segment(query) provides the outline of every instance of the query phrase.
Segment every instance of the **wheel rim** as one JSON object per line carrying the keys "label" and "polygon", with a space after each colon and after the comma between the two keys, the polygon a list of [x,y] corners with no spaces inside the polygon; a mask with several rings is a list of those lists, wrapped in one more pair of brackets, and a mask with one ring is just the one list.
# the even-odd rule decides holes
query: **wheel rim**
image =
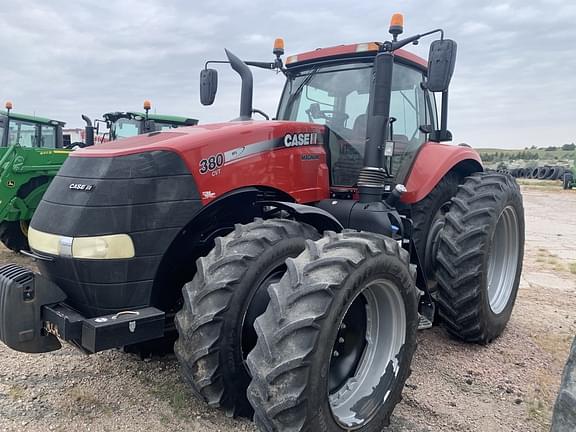
{"label": "wheel rim", "polygon": [[487,277],[489,303],[490,307],[495,314],[501,313],[506,307],[513,291],[518,263],[519,253],[519,233],[518,220],[516,212],[512,206],[507,206],[500,215],[493,236],[488,262],[488,279]]}
{"label": "wheel rim", "polygon": [[[389,398],[391,386],[398,374],[400,354],[406,338],[406,316],[404,302],[398,287],[389,280],[378,279],[368,284],[362,292],[358,294],[347,310],[342,320],[339,331],[333,346],[330,365],[328,390],[330,407],[334,418],[342,426],[349,429],[359,427],[371,420],[381,406]],[[364,330],[364,337],[358,337],[357,332]],[[353,338],[354,343],[347,343],[347,338]],[[344,376],[343,371],[348,365],[348,373]],[[347,323],[358,323],[351,328]]]}

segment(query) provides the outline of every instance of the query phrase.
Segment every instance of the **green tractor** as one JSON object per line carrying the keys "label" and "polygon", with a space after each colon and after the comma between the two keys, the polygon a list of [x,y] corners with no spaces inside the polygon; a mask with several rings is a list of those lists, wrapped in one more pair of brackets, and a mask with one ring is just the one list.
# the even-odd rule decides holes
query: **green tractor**
{"label": "green tractor", "polygon": [[29,249],[27,235],[28,226],[34,212],[49,184],[73,149],[93,145],[98,131],[98,122],[105,122],[109,132],[101,136],[103,141],[108,134],[108,140],[115,140],[152,132],[169,130],[177,127],[196,125],[198,120],[184,117],[152,114],[147,114],[151,106],[150,101],[144,101],[145,113],[129,112],[111,112],[103,115],[104,120],[97,120],[97,127],[92,126],[92,121],[86,116],[82,116],[86,124],[84,142],[65,143],[63,137],[64,122],[33,116],[12,113],[12,102],[6,102],[6,111],[0,111],[0,241],[8,248],[16,252]]}
{"label": "green tractor", "polygon": [[[100,123],[105,123],[108,132],[103,135],[101,139],[115,140],[132,137],[150,132],[167,131],[178,127],[191,126],[198,124],[198,120],[196,119],[179,116],[156,114],[150,114],[151,105],[150,101],[145,100],[143,106],[146,113],[136,112],[110,112],[103,115],[103,120],[96,120],[96,128],[92,130],[98,135]],[[83,117],[87,124],[87,130],[92,127],[90,120],[84,116]],[[86,140],[88,145],[89,136],[94,134],[88,131]]]}
{"label": "green tractor", "polygon": [[28,249],[27,232],[29,222],[51,180],[56,174],[70,152],[63,148],[63,138],[62,129],[65,123],[60,121],[34,116],[12,113],[12,102],[6,102],[6,111],[0,111],[0,241],[11,250],[17,251]]}

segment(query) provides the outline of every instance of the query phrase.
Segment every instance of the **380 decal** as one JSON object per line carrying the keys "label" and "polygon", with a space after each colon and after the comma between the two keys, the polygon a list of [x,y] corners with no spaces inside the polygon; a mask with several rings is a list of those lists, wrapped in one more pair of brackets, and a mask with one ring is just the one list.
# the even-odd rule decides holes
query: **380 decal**
{"label": "380 decal", "polygon": [[214,171],[218,169],[224,165],[224,154],[218,153],[219,154],[209,156],[209,157],[201,160],[199,164],[200,168],[199,173],[204,174],[210,171]]}

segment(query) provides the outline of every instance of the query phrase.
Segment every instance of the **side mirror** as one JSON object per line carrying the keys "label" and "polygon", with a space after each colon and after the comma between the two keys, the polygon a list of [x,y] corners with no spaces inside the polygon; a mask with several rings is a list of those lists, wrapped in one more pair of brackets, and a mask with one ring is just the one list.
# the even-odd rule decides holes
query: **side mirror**
{"label": "side mirror", "polygon": [[447,90],[454,71],[457,49],[457,45],[455,41],[447,39],[433,41],[430,47],[428,66],[428,77],[427,86],[430,91],[435,92],[443,92]]}
{"label": "side mirror", "polygon": [[217,70],[213,69],[202,69],[200,76],[200,98],[202,105],[209,105],[213,104],[217,90],[218,84],[218,75]]}

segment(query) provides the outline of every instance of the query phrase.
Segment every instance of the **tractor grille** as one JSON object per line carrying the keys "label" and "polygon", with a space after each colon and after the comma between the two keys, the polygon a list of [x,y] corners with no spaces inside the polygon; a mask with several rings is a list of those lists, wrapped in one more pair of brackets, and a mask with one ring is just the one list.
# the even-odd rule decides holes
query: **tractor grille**
{"label": "tractor grille", "polygon": [[202,207],[194,180],[184,163],[176,153],[165,151],[154,151],[124,156],[104,158],[82,157],[69,157],[46,192],[31,222],[31,227],[41,232],[76,238],[81,237],[126,234],[132,238],[135,250],[135,257],[130,259],[108,260],[82,260],[58,256],[52,261],[39,262],[42,273],[58,285],[67,294],[69,303],[88,317],[113,313],[119,310],[148,306],[156,272],[164,253],[177,235]]}

